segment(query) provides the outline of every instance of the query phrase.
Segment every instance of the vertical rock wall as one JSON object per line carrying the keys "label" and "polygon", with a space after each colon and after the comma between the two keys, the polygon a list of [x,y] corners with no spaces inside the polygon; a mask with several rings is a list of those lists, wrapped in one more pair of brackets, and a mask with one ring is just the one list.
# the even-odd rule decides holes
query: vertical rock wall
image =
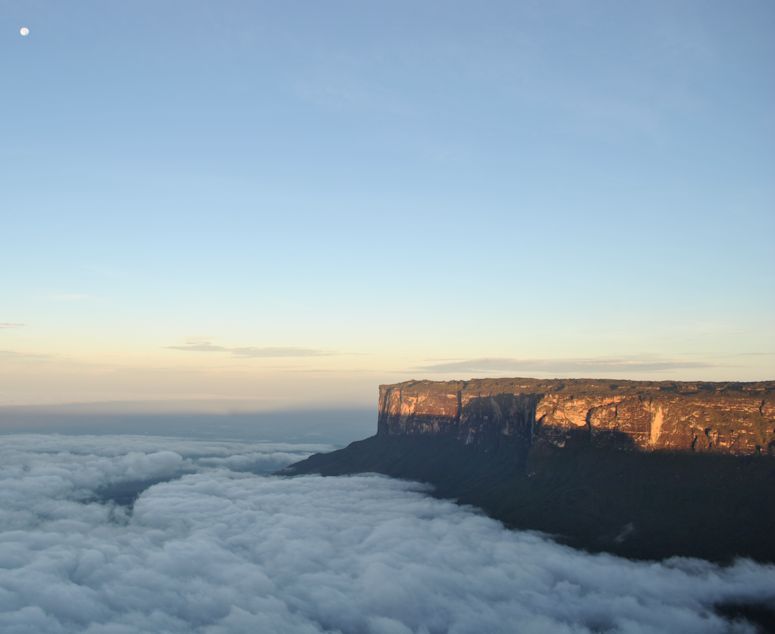
{"label": "vertical rock wall", "polygon": [[574,437],[588,440],[595,444],[643,450],[706,451],[736,454],[775,453],[775,382],[742,383],[651,382],[588,380],[483,379],[445,382],[416,381],[380,386],[378,435],[435,435],[452,437],[466,444],[490,446],[505,441],[533,445],[541,442],[561,447]]}

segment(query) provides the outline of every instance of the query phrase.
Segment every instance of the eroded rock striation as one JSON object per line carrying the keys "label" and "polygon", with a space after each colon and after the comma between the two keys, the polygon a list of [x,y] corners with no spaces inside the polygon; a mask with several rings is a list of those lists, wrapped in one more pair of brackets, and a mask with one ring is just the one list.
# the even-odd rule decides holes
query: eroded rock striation
{"label": "eroded rock striation", "polygon": [[471,445],[489,447],[506,440],[532,446],[544,444],[560,447],[573,440],[586,440],[597,446],[613,446],[624,449],[711,452],[741,455],[775,452],[775,382],[736,383],[619,381],[578,379],[548,380],[514,378],[440,382],[415,381],[379,386],[378,436],[444,436]]}

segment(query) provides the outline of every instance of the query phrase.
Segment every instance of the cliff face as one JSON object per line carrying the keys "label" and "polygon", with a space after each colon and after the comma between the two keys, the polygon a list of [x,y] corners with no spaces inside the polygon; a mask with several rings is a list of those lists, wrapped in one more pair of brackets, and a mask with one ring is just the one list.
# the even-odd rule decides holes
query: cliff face
{"label": "cliff face", "polygon": [[596,446],[646,450],[709,452],[740,455],[763,453],[775,454],[775,381],[750,383],[660,382],[589,380],[541,380],[516,378],[441,382],[415,381],[379,386],[378,436],[428,436],[453,438],[465,444],[488,448],[508,442],[520,445],[526,449],[543,445],[562,447],[575,440],[587,440]]}

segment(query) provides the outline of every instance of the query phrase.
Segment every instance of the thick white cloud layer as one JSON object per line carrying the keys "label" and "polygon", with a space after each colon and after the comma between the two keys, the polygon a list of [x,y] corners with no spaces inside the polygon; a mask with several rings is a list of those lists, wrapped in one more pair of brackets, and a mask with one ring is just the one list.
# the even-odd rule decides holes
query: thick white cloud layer
{"label": "thick white cloud layer", "polygon": [[[133,437],[0,436],[0,630],[6,634],[84,632],[88,634],[181,633],[369,633],[373,634],[519,632],[573,633],[607,631],[634,633],[751,631],[745,625],[726,622],[711,611],[717,601],[775,601],[775,568],[744,561],[725,569],[697,560],[677,559],[662,563],[637,563],[605,555],[592,556],[556,544],[538,535],[511,531],[471,510],[429,497],[422,486],[377,476],[277,478],[259,475],[318,449],[313,446],[228,443]],[[120,483],[163,480],[142,492],[132,508],[94,501],[97,491]]]}

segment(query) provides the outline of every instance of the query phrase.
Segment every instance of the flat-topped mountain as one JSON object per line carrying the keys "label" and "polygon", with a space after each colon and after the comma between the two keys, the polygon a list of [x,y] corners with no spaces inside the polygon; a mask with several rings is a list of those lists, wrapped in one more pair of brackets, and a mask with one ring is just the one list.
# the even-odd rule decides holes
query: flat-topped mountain
{"label": "flat-topped mountain", "polygon": [[619,381],[581,379],[545,380],[515,378],[441,382],[415,381],[379,386],[378,435],[440,435],[452,437],[465,443],[491,445],[502,439],[517,439],[529,445],[544,442],[561,447],[569,440],[585,438],[597,446],[615,445],[643,450],[702,451],[738,454],[775,452],[775,382],[737,383]]}
{"label": "flat-topped mountain", "polygon": [[438,382],[412,381],[379,387],[377,435],[328,454],[318,454],[288,468],[287,474],[316,473],[327,475],[372,472],[432,483],[436,495],[475,505],[511,527],[544,531],[571,545],[640,558],[658,558],[686,554],[724,562],[741,555],[775,563],[775,381],[749,383],[661,382],[568,379],[545,380],[517,378]]}

